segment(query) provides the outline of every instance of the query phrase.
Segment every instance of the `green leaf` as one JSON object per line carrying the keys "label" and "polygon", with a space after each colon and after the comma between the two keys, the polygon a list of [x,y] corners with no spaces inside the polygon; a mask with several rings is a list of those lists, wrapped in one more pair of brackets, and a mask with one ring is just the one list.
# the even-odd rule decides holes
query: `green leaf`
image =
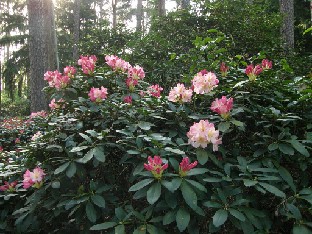
{"label": "green leaf", "polygon": [[115,234],[125,234],[125,226],[122,224],[115,227]]}
{"label": "green leaf", "polygon": [[89,150],[84,156],[85,157],[80,158],[74,161],[76,161],[76,162],[84,164],[91,160],[93,157],[93,149]]}
{"label": "green leaf", "polygon": [[148,189],[147,194],[147,200],[151,205],[155,203],[159,198],[161,194],[161,184],[158,182],[155,183]]}
{"label": "green leaf", "polygon": [[292,233],[295,234],[312,234],[312,231],[310,229],[303,225],[295,225],[293,228]]}
{"label": "green leaf", "polygon": [[190,170],[187,174],[188,176],[197,175],[203,174],[209,171],[208,169],[204,168],[194,168]]}
{"label": "green leaf", "polygon": [[80,136],[84,138],[87,142],[92,144],[92,140],[88,135],[81,133],[79,133]]}
{"label": "green leaf", "polygon": [[167,151],[177,154],[181,155],[185,155],[185,152],[181,150],[177,149],[174,149],[170,147],[165,147],[164,150]]}
{"label": "green leaf", "polygon": [[171,182],[163,180],[161,181],[162,185],[166,187],[169,191],[173,193],[176,190],[180,187],[182,180],[181,178],[173,178]]}
{"label": "green leaf", "polygon": [[239,127],[244,127],[244,123],[240,121],[234,120],[233,120],[230,122]]}
{"label": "green leaf", "polygon": [[93,153],[96,159],[101,162],[105,162],[106,157],[104,152],[104,148],[102,147],[98,147],[100,146],[96,147],[93,149]]}
{"label": "green leaf", "polygon": [[226,132],[230,127],[230,123],[228,122],[220,122],[218,125],[218,130],[222,132]]}
{"label": "green leaf", "polygon": [[66,173],[67,177],[71,178],[72,177],[73,177],[76,172],[76,166],[75,162],[71,162],[68,168],[67,167]]}
{"label": "green leaf", "polygon": [[54,174],[58,174],[62,172],[69,166],[70,162],[67,162],[63,164],[57,168],[54,172]]}
{"label": "green leaf", "polygon": [[236,218],[241,221],[244,222],[246,219],[243,213],[235,209],[231,208],[229,208],[229,213]]}
{"label": "green leaf", "polygon": [[90,222],[94,223],[96,220],[96,211],[94,207],[91,202],[88,202],[86,206],[86,213],[88,218]]}
{"label": "green leaf", "polygon": [[115,222],[107,222],[103,223],[94,225],[89,229],[92,230],[97,231],[100,230],[105,230],[113,227],[117,225],[117,223]]}
{"label": "green leaf", "polygon": [[207,192],[207,189],[200,183],[196,181],[188,179],[185,179],[185,181],[186,181],[191,185],[201,191],[206,192]]}
{"label": "green leaf", "polygon": [[204,202],[203,205],[209,208],[222,208],[222,204],[219,203],[214,201],[206,201],[208,202]]}
{"label": "green leaf", "polygon": [[257,184],[259,182],[255,180],[243,179],[244,185],[247,187],[253,186]]}
{"label": "green leaf", "polygon": [[152,126],[156,126],[153,124],[148,122],[144,122],[142,121],[138,123],[138,127],[144,130],[150,130]]}
{"label": "green leaf", "polygon": [[307,157],[311,156],[310,155],[308,151],[303,144],[301,144],[298,140],[294,139],[287,141],[288,142],[292,144],[292,145],[298,152]]}
{"label": "green leaf", "polygon": [[276,143],[272,143],[268,146],[268,150],[271,151],[273,151],[279,148],[277,147],[280,146]]}
{"label": "green leaf", "polygon": [[288,184],[294,192],[296,192],[296,188],[294,184],[293,179],[291,175],[284,167],[280,166],[278,169],[278,171],[280,175]]}
{"label": "green leaf", "polygon": [[280,197],[284,198],[286,197],[285,193],[280,190],[274,186],[271,185],[266,183],[260,182],[259,183],[264,189],[273,194]]}
{"label": "green leaf", "polygon": [[214,226],[218,227],[224,224],[226,221],[228,217],[228,213],[227,211],[223,209],[219,209],[218,212],[217,210],[213,217],[213,222]]}
{"label": "green leaf", "polygon": [[184,208],[180,208],[177,213],[176,218],[176,220],[177,226],[180,232],[183,232],[187,227],[190,221],[190,216],[189,212],[185,209]]}
{"label": "green leaf", "polygon": [[291,148],[291,146],[287,144],[282,143],[278,145],[279,149],[282,153],[290,155],[294,155],[294,150],[292,146]]}
{"label": "green leaf", "polygon": [[165,214],[163,218],[163,225],[167,225],[173,222],[174,220],[175,222],[176,216],[176,212],[173,210],[171,210]]}
{"label": "green leaf", "polygon": [[91,199],[93,203],[99,207],[104,208],[105,208],[105,199],[101,196],[97,194],[96,194],[92,196],[91,195]]}
{"label": "green leaf", "polygon": [[202,165],[203,165],[208,161],[209,157],[208,153],[203,149],[197,149],[196,152],[198,162]]}
{"label": "green leaf", "polygon": [[302,216],[300,211],[295,205],[291,204],[286,204],[287,209],[291,212],[295,219],[300,220],[302,219]]}
{"label": "green leaf", "polygon": [[89,146],[81,146],[77,147],[73,147],[70,151],[71,152],[79,152],[85,149],[89,148]]}
{"label": "green leaf", "polygon": [[202,180],[204,180],[204,181],[212,183],[217,182],[219,182],[224,181],[220,178],[212,177],[208,177]]}
{"label": "green leaf", "polygon": [[150,179],[145,179],[130,187],[129,190],[130,191],[135,191],[139,190],[143,188],[154,181],[154,179],[148,178]]}
{"label": "green leaf", "polygon": [[188,183],[183,182],[180,187],[181,189],[182,195],[185,201],[192,209],[196,210],[197,208],[197,196],[193,189],[187,184]]}
{"label": "green leaf", "polygon": [[53,189],[54,188],[56,189],[60,188],[60,182],[58,181],[53,181],[51,185]]}

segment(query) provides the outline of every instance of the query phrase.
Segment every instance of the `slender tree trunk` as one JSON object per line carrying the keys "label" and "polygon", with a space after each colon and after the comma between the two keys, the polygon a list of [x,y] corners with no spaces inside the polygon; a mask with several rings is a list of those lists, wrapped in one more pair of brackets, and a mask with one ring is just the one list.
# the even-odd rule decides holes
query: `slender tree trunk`
{"label": "slender tree trunk", "polygon": [[142,0],[137,0],[137,4],[136,19],[136,31],[138,32],[142,31],[142,21],[143,7]]}
{"label": "slender tree trunk", "polygon": [[310,1],[310,7],[311,19],[311,23],[312,21],[312,1]]}
{"label": "slender tree trunk", "polygon": [[280,11],[283,17],[283,19],[281,29],[281,34],[284,50],[286,54],[287,54],[291,53],[294,49],[294,0],[279,0],[280,6]]}
{"label": "slender tree trunk", "polygon": [[79,40],[80,22],[80,12],[81,0],[75,0],[74,5],[74,30],[73,47],[73,59],[74,61],[78,61],[79,57],[78,50]]}
{"label": "slender tree trunk", "polygon": [[48,104],[46,96],[41,90],[47,85],[43,78],[44,73],[48,70],[54,70],[56,67],[55,46],[52,23],[53,10],[51,0],[28,0],[27,4],[29,20],[29,47],[30,69],[30,86],[31,112],[35,112],[43,110],[47,110]]}
{"label": "slender tree trunk", "polygon": [[113,16],[113,29],[115,29],[117,25],[117,0],[112,0],[112,4]]}
{"label": "slender tree trunk", "polygon": [[156,5],[158,16],[165,16],[166,12],[165,7],[165,0],[157,0],[157,5]]}
{"label": "slender tree trunk", "polygon": [[190,5],[190,0],[181,0],[181,9],[185,10],[186,8],[187,10]]}

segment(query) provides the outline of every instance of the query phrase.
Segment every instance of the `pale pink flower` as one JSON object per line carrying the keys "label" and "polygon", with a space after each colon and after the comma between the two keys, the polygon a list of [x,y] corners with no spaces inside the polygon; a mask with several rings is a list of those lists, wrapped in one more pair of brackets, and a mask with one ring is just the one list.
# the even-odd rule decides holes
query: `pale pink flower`
{"label": "pale pink flower", "polygon": [[130,77],[126,79],[126,84],[131,92],[134,91],[134,88],[137,84],[138,86],[138,80],[136,79],[130,78]]}
{"label": "pale pink flower", "polygon": [[141,67],[137,65],[134,67],[130,67],[128,71],[128,77],[133,79],[140,80],[138,79],[143,79],[145,77],[145,73],[142,67]]}
{"label": "pale pink flower", "polygon": [[263,59],[261,64],[263,69],[266,70],[272,69],[272,61],[270,61],[267,59]]}
{"label": "pale pink flower", "polygon": [[4,185],[0,186],[0,191],[14,191],[17,184],[17,181],[14,181],[10,183],[6,181],[5,180]]}
{"label": "pale pink flower", "polygon": [[178,102],[182,103],[186,102],[190,102],[192,97],[193,91],[190,89],[186,89],[184,85],[185,84],[182,84],[178,83],[176,87],[172,88],[171,89],[169,93],[168,100],[172,102]]}
{"label": "pale pink flower", "polygon": [[80,56],[80,59],[78,61],[78,65],[81,65],[82,67],[83,73],[89,75],[93,73],[95,68],[95,66],[97,59],[95,55],[91,55],[90,57],[86,56]]}
{"label": "pale pink flower", "polygon": [[256,65],[255,68],[253,64],[251,64],[247,66],[245,72],[249,78],[250,81],[255,81],[257,76],[263,71],[263,70],[260,65]]}
{"label": "pale pink flower", "polygon": [[107,89],[102,86],[100,87],[102,88],[96,88],[92,87],[88,95],[89,96],[91,101],[94,102],[101,102],[107,98],[107,93],[108,95]]}
{"label": "pale pink flower", "polygon": [[33,135],[31,139],[32,141],[36,141],[40,138],[41,138],[43,134],[41,133],[43,132],[39,131],[37,132]]}
{"label": "pale pink flower", "polygon": [[229,118],[230,114],[229,112],[230,112],[233,107],[233,98],[231,98],[227,99],[226,96],[222,96],[222,98],[220,99],[216,98],[215,101],[213,101],[210,108],[212,111],[217,113],[221,115],[221,117],[225,119]]}
{"label": "pale pink flower", "polygon": [[131,96],[128,96],[124,97],[124,102],[127,103],[131,104],[132,102],[132,97]]}
{"label": "pale pink flower", "polygon": [[203,94],[211,92],[214,88],[218,86],[219,81],[214,73],[210,72],[203,74],[202,70],[201,72],[197,73],[193,79],[192,82],[194,88],[194,92],[198,94]]}
{"label": "pale pink flower", "polygon": [[64,100],[65,99],[61,99],[57,101],[54,99],[52,99],[49,105],[49,107],[52,109],[50,110],[63,108],[65,107]]}
{"label": "pale pink flower", "polygon": [[226,65],[223,61],[220,65],[220,68],[221,76],[224,77],[227,75],[229,68],[230,67],[226,66]]}
{"label": "pale pink flower", "polygon": [[196,161],[195,161],[192,163],[191,164],[188,157],[184,157],[182,160],[182,161],[179,165],[179,173],[181,177],[182,175],[182,177],[187,175],[187,172],[191,170],[192,169],[197,166],[198,162]]}
{"label": "pale pink flower", "polygon": [[196,148],[200,147],[202,148],[206,148],[209,142],[213,144],[213,151],[217,151],[218,149],[218,145],[222,143],[221,138],[217,138],[219,137],[219,131],[215,129],[214,124],[209,122],[208,120],[200,120],[200,122],[198,123],[194,123],[192,127],[191,125],[189,132],[188,131],[187,135],[189,139],[189,144]]}
{"label": "pale pink flower", "polygon": [[20,142],[20,138],[16,138],[15,140],[15,144],[19,144]]}
{"label": "pale pink flower", "polygon": [[160,179],[162,176],[163,171],[168,168],[168,164],[163,164],[162,159],[161,160],[160,156],[154,156],[154,158],[153,159],[150,155],[148,158],[148,164],[144,163],[144,168],[149,171],[151,171],[151,172],[156,179]]}
{"label": "pale pink flower", "polygon": [[106,55],[105,58],[106,62],[112,69],[116,71],[120,71],[124,72],[128,70],[131,66],[130,64],[117,56],[113,55]]}
{"label": "pale pink flower", "polygon": [[61,80],[62,75],[59,71],[55,70],[56,71],[51,72],[53,71],[47,71],[44,75],[44,81],[45,79],[48,83],[50,87],[55,87],[55,82],[57,82],[60,78]]}
{"label": "pale pink flower", "polygon": [[39,117],[44,118],[47,116],[47,112],[43,110],[42,111],[36,112],[32,112],[30,116],[30,119]]}
{"label": "pale pink flower", "polygon": [[76,73],[76,71],[75,67],[70,66],[66,66],[64,69],[64,75],[69,77],[72,78],[73,78]]}
{"label": "pale pink flower", "polygon": [[157,84],[156,85],[152,85],[148,87],[147,92],[152,96],[159,98],[161,96],[161,92],[163,89],[162,87]]}
{"label": "pale pink flower", "polygon": [[4,150],[2,146],[0,146],[0,153]]}
{"label": "pale pink flower", "polygon": [[23,188],[27,189],[28,188],[32,186],[36,188],[40,188],[42,186],[44,177],[46,175],[43,170],[39,167],[37,167],[31,172],[27,169],[23,176],[24,177],[23,184]]}

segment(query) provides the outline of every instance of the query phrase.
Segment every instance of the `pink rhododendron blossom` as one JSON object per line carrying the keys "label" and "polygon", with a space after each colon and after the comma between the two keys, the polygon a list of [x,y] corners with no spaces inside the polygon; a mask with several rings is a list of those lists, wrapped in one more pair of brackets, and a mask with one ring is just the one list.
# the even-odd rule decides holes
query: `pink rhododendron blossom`
{"label": "pink rhododendron blossom", "polygon": [[142,67],[141,67],[137,65],[134,67],[130,67],[128,71],[128,77],[136,80],[143,79],[145,77],[145,73]]}
{"label": "pink rhododendron blossom", "polygon": [[253,64],[249,64],[251,65],[248,65],[245,71],[245,72],[249,78],[250,81],[255,81],[257,76],[258,76],[263,70],[260,65],[256,65],[255,68]]}
{"label": "pink rhododendron blossom", "polygon": [[205,69],[202,70],[198,73],[200,73],[204,76],[206,74],[208,74],[208,71]]}
{"label": "pink rhododendron blossom", "polygon": [[144,97],[146,94],[147,93],[141,90],[139,94],[141,97]]}
{"label": "pink rhododendron blossom", "polygon": [[15,181],[10,183],[6,181],[5,180],[4,185],[0,186],[0,191],[12,191],[10,192],[14,191],[17,184],[17,181]]}
{"label": "pink rhododendron blossom", "polygon": [[81,65],[82,69],[84,74],[90,75],[91,74],[94,72],[95,66],[97,59],[95,55],[91,55],[90,57],[86,56],[80,56],[80,59],[78,61],[78,65]]}
{"label": "pink rhododendron blossom", "polygon": [[124,97],[124,102],[127,103],[131,104],[132,102],[132,97],[131,96],[128,96]]}
{"label": "pink rhododendron blossom", "polygon": [[163,89],[162,87],[157,84],[156,85],[152,85],[148,87],[147,91],[149,94],[149,95],[159,98],[161,96],[161,92]]}
{"label": "pink rhododendron blossom", "polygon": [[270,61],[267,59],[263,59],[261,64],[263,69],[266,70],[272,69],[272,61]]}
{"label": "pink rhododendron blossom", "polygon": [[182,161],[179,166],[179,173],[181,177],[182,177],[186,176],[188,171],[189,171],[195,167],[196,167],[198,163],[199,162],[195,161],[192,163],[191,164],[188,157],[184,157],[182,160]]}
{"label": "pink rhododendron blossom", "polygon": [[213,151],[217,151],[218,149],[218,145],[222,143],[221,138],[219,138],[219,131],[215,129],[214,124],[209,122],[208,120],[200,120],[200,122],[198,123],[194,123],[190,128],[189,133],[188,131],[187,136],[189,139],[189,144],[196,148],[200,147],[202,148],[206,148],[209,142],[213,144]]}
{"label": "pink rhododendron blossom", "polygon": [[230,67],[226,66],[226,65],[223,61],[220,65],[220,68],[221,76],[224,77],[227,75],[229,68]]}
{"label": "pink rhododendron blossom", "polygon": [[107,93],[108,95],[107,89],[102,86],[100,87],[102,88],[96,88],[92,87],[88,95],[89,96],[91,101],[94,102],[101,102],[107,98]]}
{"label": "pink rhododendron blossom", "polygon": [[44,118],[47,116],[47,112],[42,110],[43,111],[36,112],[32,112],[30,116],[30,119],[39,117]]}
{"label": "pink rhododendron blossom", "polygon": [[15,144],[19,144],[20,142],[20,138],[16,138],[15,140]]}
{"label": "pink rhododendron blossom", "polygon": [[151,172],[156,179],[160,179],[162,176],[163,171],[168,168],[168,162],[167,164],[163,164],[162,159],[161,160],[160,156],[154,156],[154,158],[153,159],[150,155],[148,158],[148,164],[144,163],[144,168],[149,171],[151,171]]}
{"label": "pink rhododendron blossom", "polygon": [[4,150],[2,146],[0,146],[0,152],[2,152]]}
{"label": "pink rhododendron blossom", "polygon": [[114,70],[116,71],[120,71],[124,72],[128,70],[131,66],[129,63],[122,59],[117,56],[113,55],[106,55],[105,57],[106,63],[109,66]]}
{"label": "pink rhododendron blossom", "polygon": [[76,73],[76,71],[75,67],[70,66],[66,66],[64,69],[64,75],[69,77],[72,78],[73,78]]}
{"label": "pink rhododendron blossom", "polygon": [[57,101],[54,99],[52,99],[49,105],[49,107],[52,109],[50,110],[63,108],[65,107],[64,100],[65,99],[61,99]]}
{"label": "pink rhododendron blossom", "polygon": [[194,78],[193,77],[192,83],[194,87],[194,92],[198,94],[203,94],[211,92],[214,88],[218,86],[219,81],[214,73],[210,72],[203,74],[202,70],[201,72],[197,73]]}
{"label": "pink rhododendron blossom", "polygon": [[222,96],[222,98],[220,99],[216,98],[215,101],[213,101],[210,108],[212,111],[217,113],[221,115],[221,117],[225,119],[229,118],[230,114],[229,112],[230,112],[233,107],[233,98],[231,98],[227,99],[226,96]]}
{"label": "pink rhododendron blossom", "polygon": [[46,175],[43,170],[39,167],[37,167],[31,172],[27,169],[23,176],[24,180],[23,181],[23,188],[27,189],[28,188],[32,186],[36,188],[40,188],[42,186],[44,177]]}
{"label": "pink rhododendron blossom", "polygon": [[126,84],[131,92],[135,91],[134,90],[134,88],[137,84],[138,86],[138,80],[137,79],[129,78],[131,77],[127,78],[126,83]]}
{"label": "pink rhododendron blossom", "polygon": [[51,72],[53,71],[47,71],[44,75],[44,80],[48,81],[48,83],[50,87],[54,87],[59,90],[59,89],[64,88],[67,86],[70,81],[70,78],[68,76],[64,75],[64,76],[56,70],[57,71]]}
{"label": "pink rhododendron blossom", "polygon": [[193,91],[190,89],[186,89],[184,85],[185,84],[182,84],[178,83],[176,87],[172,88],[171,89],[169,93],[168,100],[172,102],[178,102],[182,103],[186,102],[190,102],[192,97]]}
{"label": "pink rhododendron blossom", "polygon": [[39,131],[33,135],[31,139],[32,141],[36,141],[40,138],[41,138],[43,134],[41,133],[43,132]]}

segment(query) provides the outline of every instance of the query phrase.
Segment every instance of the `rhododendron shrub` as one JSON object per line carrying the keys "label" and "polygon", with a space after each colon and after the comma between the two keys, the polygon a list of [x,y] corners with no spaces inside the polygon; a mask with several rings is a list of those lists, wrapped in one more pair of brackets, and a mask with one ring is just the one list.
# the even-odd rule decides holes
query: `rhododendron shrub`
{"label": "rhododendron shrub", "polygon": [[[284,220],[291,229],[308,226],[310,214],[307,208],[312,192],[309,188],[308,172],[311,147],[310,130],[300,125],[297,118],[284,112],[288,108],[294,108],[293,112],[302,108],[282,97],[271,100],[272,88],[280,83],[273,69],[269,71],[264,70],[259,79],[247,80],[241,63],[223,60],[231,70],[225,78],[219,73],[219,60],[214,68],[201,65],[173,86],[146,82],[151,71],[146,71],[139,65],[134,65],[114,55],[98,56],[81,56],[77,67],[67,67],[62,73],[71,80],[64,86],[47,85],[46,91],[50,98],[53,110],[48,113],[34,114],[30,121],[35,121],[39,118],[46,119],[43,127],[31,133],[27,146],[20,146],[23,166],[13,177],[8,173],[0,184],[5,191],[0,192],[0,198],[14,194],[24,197],[9,215],[13,229],[39,233],[56,232],[63,233],[67,232],[84,233],[91,232],[142,233],[227,233],[230,229],[234,233],[272,232],[277,234],[282,229],[276,223]],[[296,174],[290,170],[292,163],[296,163]],[[0,155],[7,154],[5,147]],[[262,57],[252,62],[261,62]],[[98,66],[104,60],[105,66]],[[65,103],[60,109],[61,101]]]}

